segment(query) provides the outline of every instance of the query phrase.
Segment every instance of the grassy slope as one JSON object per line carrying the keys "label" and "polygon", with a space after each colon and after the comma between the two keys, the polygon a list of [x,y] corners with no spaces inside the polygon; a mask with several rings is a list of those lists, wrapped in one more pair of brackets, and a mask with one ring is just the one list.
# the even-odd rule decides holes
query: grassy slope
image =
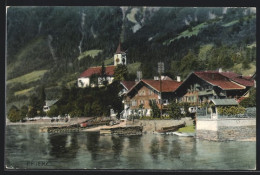
{"label": "grassy slope", "polygon": [[168,40],[163,43],[163,45],[168,45],[175,40],[177,40],[183,37],[190,37],[194,35],[199,35],[197,34],[201,31],[200,30],[207,26],[207,23],[205,22],[203,23],[202,23],[194,27],[192,27],[192,31],[189,31],[188,29],[179,34],[179,36],[172,39]]}
{"label": "grassy slope", "polygon": [[239,22],[239,20],[234,20],[230,22],[222,25],[224,27],[228,27],[233,25]]}
{"label": "grassy slope", "polygon": [[7,83],[7,84],[12,83],[19,83],[26,84],[31,82],[36,81],[42,78],[42,76],[49,70],[37,70],[39,71],[34,71],[30,73],[26,74],[16,78],[8,80]]}
{"label": "grassy slope", "polygon": [[127,65],[128,71],[129,73],[136,74],[138,69],[140,68],[141,64],[141,62],[138,62],[130,64]]}
{"label": "grassy slope", "polygon": [[86,51],[82,53],[81,54],[78,58],[78,60],[80,60],[85,57],[89,56],[93,58],[98,55],[98,54],[102,52],[102,50],[90,50]]}
{"label": "grassy slope", "polygon": [[191,126],[187,126],[179,129],[178,132],[186,132],[191,133],[195,132],[195,128],[192,124]]}
{"label": "grassy slope", "polygon": [[17,90],[14,94],[15,96],[22,95],[30,95],[28,94],[34,90],[34,87],[32,87],[30,88],[18,91]]}
{"label": "grassy slope", "polygon": [[113,65],[114,61],[114,58],[112,57],[113,58],[105,59],[104,64],[105,65]]}

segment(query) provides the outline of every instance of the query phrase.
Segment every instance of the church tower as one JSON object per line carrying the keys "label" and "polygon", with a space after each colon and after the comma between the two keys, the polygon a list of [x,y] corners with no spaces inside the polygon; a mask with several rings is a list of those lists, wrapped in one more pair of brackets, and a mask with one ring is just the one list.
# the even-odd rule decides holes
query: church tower
{"label": "church tower", "polygon": [[126,53],[123,51],[121,51],[121,44],[119,41],[119,44],[117,48],[116,53],[114,55],[114,66],[117,66],[119,64],[126,65],[127,63],[126,57]]}

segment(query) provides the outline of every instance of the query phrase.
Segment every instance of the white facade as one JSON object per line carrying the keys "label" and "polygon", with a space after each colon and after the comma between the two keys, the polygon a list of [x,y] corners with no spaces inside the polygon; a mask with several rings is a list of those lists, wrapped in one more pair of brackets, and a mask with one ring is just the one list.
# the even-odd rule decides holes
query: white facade
{"label": "white facade", "polygon": [[88,77],[81,77],[80,79],[79,77],[77,83],[78,87],[83,88],[88,87],[90,83],[90,78]]}
{"label": "white facade", "polygon": [[[89,87],[90,85],[90,78],[88,77],[81,77],[80,79],[79,77],[77,83],[78,87],[82,88]],[[112,77],[108,76],[107,78],[106,76],[106,79],[109,85],[110,84],[113,82],[114,78],[115,77]],[[102,85],[102,78],[100,77],[99,76],[98,81],[99,86]],[[91,87],[94,87],[94,85],[91,85]]]}
{"label": "white facade", "polygon": [[114,65],[116,66],[120,64],[125,65],[126,65],[127,61],[126,58],[126,54],[123,52],[119,53],[115,53],[114,56]]}

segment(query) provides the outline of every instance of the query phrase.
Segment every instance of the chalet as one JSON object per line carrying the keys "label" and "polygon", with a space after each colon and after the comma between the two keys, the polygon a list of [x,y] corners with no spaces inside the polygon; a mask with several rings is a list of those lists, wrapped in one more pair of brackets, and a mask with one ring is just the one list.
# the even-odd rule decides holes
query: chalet
{"label": "chalet", "polygon": [[106,66],[105,67],[105,78],[103,77],[101,77],[102,66],[95,67],[91,67],[86,70],[82,73],[80,75],[77,81],[78,88],[79,87],[83,88],[87,87],[91,86],[91,87],[95,86],[95,83],[92,83],[90,78],[96,75],[97,77],[98,83],[97,81],[98,86],[102,85],[102,83],[105,79],[109,85],[110,84],[113,82],[114,78],[114,71],[117,65],[122,64],[122,65],[126,65],[126,53],[123,51],[121,51],[121,44],[119,43],[118,47],[115,54],[114,55],[114,65]]}
{"label": "chalet", "polygon": [[150,101],[156,102],[156,103],[160,109],[161,107],[160,103],[162,99],[162,104],[163,110],[169,103],[169,101],[174,99],[175,97],[174,91],[178,88],[181,84],[182,83],[174,80],[163,80],[162,79],[161,84],[159,80],[152,80],[142,79],[137,83],[127,92],[125,100],[126,109],[132,113],[133,115],[137,110],[139,114],[141,113],[144,115],[149,116],[151,113],[151,108],[149,104]]}
{"label": "chalet", "polygon": [[205,102],[209,102],[209,100],[214,99],[235,98],[237,99],[244,95],[254,85],[254,81],[248,78],[232,72],[212,71],[202,71],[198,72],[192,72],[186,79],[178,88],[175,92],[179,102],[187,102],[192,103],[195,105],[199,105]]}
{"label": "chalet", "polygon": [[122,90],[121,90],[119,95],[121,96],[122,95],[128,94],[126,93],[138,82],[134,81],[121,81],[120,84],[122,88]]}
{"label": "chalet", "polygon": [[124,106],[124,110],[120,113],[120,116],[121,120],[125,120],[127,117],[128,116],[131,114],[131,111],[130,111],[128,103],[126,101],[127,94],[132,87],[136,85],[137,82],[135,81],[121,81],[120,83],[122,87],[122,89],[119,94],[119,95],[123,97],[123,101],[122,102]]}

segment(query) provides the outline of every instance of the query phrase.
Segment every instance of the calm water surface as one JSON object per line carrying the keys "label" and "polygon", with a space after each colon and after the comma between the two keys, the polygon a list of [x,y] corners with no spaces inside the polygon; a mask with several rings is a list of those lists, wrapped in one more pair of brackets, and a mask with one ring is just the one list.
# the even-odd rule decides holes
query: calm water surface
{"label": "calm water surface", "polygon": [[180,137],[172,135],[145,134],[141,136],[103,136],[96,133],[72,133],[52,134],[39,132],[39,126],[23,125],[17,126],[6,126],[5,162],[6,167],[11,169],[15,168],[20,169],[157,169],[180,170],[202,170],[206,169],[217,170],[232,170],[255,169],[256,159],[256,142],[217,142],[201,140],[197,140],[192,137]]}

